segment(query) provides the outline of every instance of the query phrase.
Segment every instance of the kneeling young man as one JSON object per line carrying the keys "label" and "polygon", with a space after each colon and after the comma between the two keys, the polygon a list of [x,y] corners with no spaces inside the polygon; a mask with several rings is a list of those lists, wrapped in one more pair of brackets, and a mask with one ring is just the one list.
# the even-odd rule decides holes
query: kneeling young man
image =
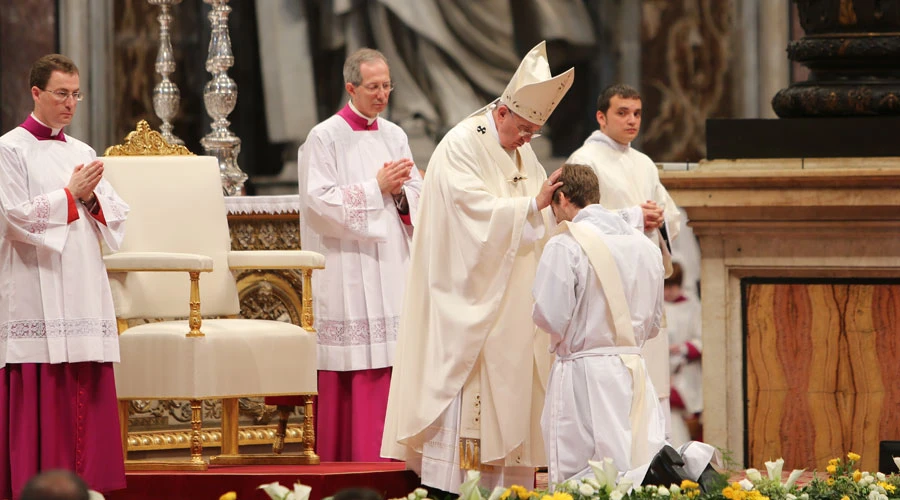
{"label": "kneeling young man", "polygon": [[[558,234],[549,240],[539,263],[533,288],[535,323],[551,336],[551,351],[556,353],[541,421],[549,465],[549,481],[553,484],[589,473],[588,461],[611,458],[619,471],[643,470],[665,443],[665,422],[654,388],[648,377],[641,351],[642,344],[658,334],[662,317],[664,268],[659,248],[615,213],[601,207],[598,180],[590,166],[565,164],[558,180],[563,184],[553,195],[551,207],[560,226]],[[643,472],[637,472],[637,483],[643,478]]]}
{"label": "kneeling young man", "polygon": [[664,269],[660,249],[616,214],[601,207],[598,180],[590,166],[565,164],[557,181],[563,184],[554,193],[551,204],[560,232],[548,241],[540,260],[532,292],[534,299],[533,318],[537,326],[551,335],[550,350],[556,354],[541,420],[542,431],[549,463],[550,485],[590,473],[588,462],[611,458],[617,469],[636,484],[679,484],[682,479],[699,480],[703,489],[709,489],[719,476],[709,465],[715,449],[697,441],[683,446],[680,453],[666,445],[664,415],[640,351],[644,343],[659,333],[662,315]]}

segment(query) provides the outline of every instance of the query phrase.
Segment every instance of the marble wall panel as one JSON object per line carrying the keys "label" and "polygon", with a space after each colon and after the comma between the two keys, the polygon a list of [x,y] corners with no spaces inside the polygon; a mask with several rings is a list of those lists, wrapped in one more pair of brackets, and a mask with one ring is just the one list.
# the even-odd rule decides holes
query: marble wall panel
{"label": "marble wall panel", "polygon": [[756,467],[775,457],[783,457],[790,468],[824,469],[829,459],[854,451],[862,456],[861,470],[878,470],[879,441],[894,439],[900,434],[900,417],[895,410],[900,402],[900,389],[895,382],[900,373],[896,360],[900,352],[900,331],[896,319],[900,303],[900,285],[897,281],[847,280],[830,282],[777,280],[753,280],[744,287],[746,341],[746,372],[748,463]]}
{"label": "marble wall panel", "polygon": [[29,90],[29,70],[34,61],[46,54],[56,52],[58,45],[56,0],[18,0],[4,2],[0,12],[0,53],[0,134],[7,132],[23,121],[33,108],[33,103]]}

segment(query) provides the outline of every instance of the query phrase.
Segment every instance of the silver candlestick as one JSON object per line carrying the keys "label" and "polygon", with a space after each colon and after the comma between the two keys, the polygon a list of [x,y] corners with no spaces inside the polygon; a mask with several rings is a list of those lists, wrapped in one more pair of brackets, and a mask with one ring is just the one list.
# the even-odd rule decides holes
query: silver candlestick
{"label": "silver candlestick", "polygon": [[237,97],[237,87],[235,81],[227,76],[227,71],[234,63],[227,23],[228,16],[232,9],[227,4],[229,0],[202,0],[213,7],[208,15],[211,25],[211,34],[206,69],[213,77],[206,85],[203,94],[206,111],[213,120],[211,125],[212,131],[200,141],[207,154],[218,157],[221,178],[226,195],[240,195],[243,191],[243,185],[248,177],[237,164],[241,141],[229,128],[230,123],[226,118],[235,108]]}
{"label": "silver candlestick", "polygon": [[171,144],[184,145],[183,141],[172,133],[173,127],[171,121],[177,114],[180,102],[180,92],[177,86],[169,79],[169,75],[175,71],[175,64],[169,31],[169,26],[173,18],[170,12],[172,6],[179,4],[183,0],[148,0],[148,4],[160,6],[160,13],[158,19],[160,26],[160,45],[155,64],[155,71],[161,75],[161,80],[155,87],[153,93],[153,106],[155,112],[162,122],[161,128],[161,134],[165,140]]}

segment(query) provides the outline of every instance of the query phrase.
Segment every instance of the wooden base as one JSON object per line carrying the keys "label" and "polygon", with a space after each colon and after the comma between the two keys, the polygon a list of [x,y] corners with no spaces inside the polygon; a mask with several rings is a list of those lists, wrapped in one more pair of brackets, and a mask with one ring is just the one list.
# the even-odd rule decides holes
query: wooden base
{"label": "wooden base", "polygon": [[204,471],[208,470],[208,464],[204,461],[199,462],[180,460],[159,461],[125,460],[125,471]]}
{"label": "wooden base", "polygon": [[212,456],[209,462],[213,465],[318,465],[320,462],[319,456],[314,454],[310,455],[292,454],[277,455],[273,454],[249,454],[223,455]]}

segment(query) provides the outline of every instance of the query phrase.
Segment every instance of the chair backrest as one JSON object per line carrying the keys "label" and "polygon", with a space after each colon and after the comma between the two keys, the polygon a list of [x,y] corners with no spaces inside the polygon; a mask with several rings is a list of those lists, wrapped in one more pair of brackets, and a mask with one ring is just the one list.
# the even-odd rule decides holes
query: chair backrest
{"label": "chair backrest", "polygon": [[[209,156],[104,156],[104,176],[130,207],[124,240],[120,251],[193,253],[210,256],[214,261],[214,271],[200,274],[201,312],[203,316],[239,315],[240,306],[234,277],[229,268],[227,255],[231,245],[227,216],[217,158]],[[111,273],[110,278],[117,318],[183,318],[189,315],[189,275],[185,272],[137,272],[133,273]]]}

